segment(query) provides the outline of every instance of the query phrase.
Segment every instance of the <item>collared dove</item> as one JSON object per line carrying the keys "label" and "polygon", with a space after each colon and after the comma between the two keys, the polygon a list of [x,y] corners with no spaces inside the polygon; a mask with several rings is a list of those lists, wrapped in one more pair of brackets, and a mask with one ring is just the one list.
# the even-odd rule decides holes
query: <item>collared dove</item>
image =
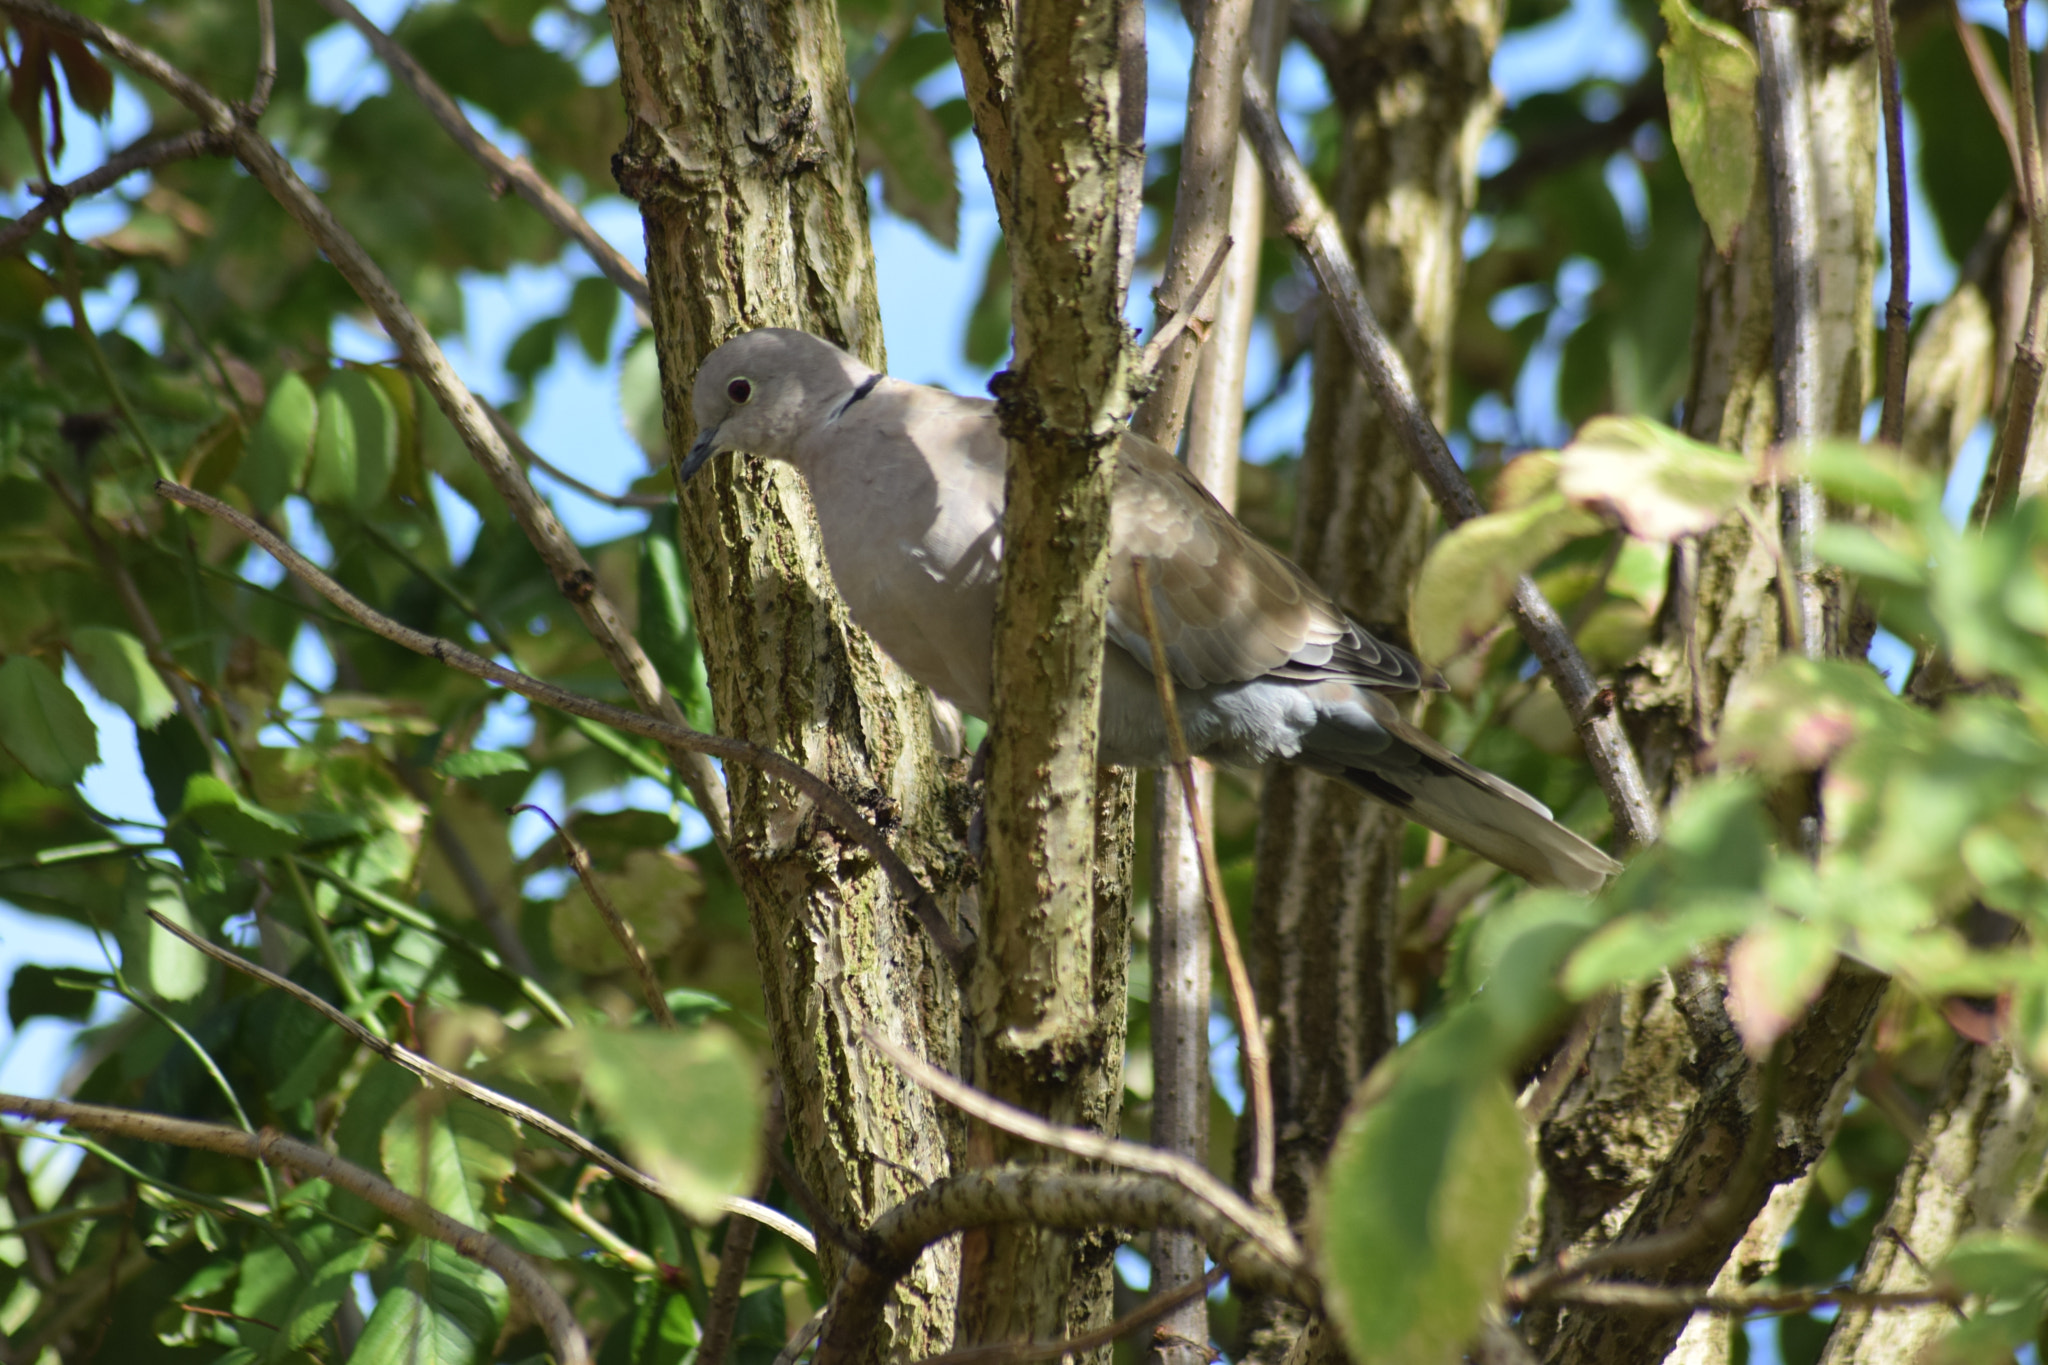
{"label": "collared dove", "polygon": [[[1321,592],[1297,566],[1256,539],[1164,449],[1132,433],[1120,440],[1111,527],[1111,574],[1100,722],[1100,760],[1123,767],[1163,767],[1169,753],[1132,562],[1145,559],[1189,749],[1199,757],[1249,767],[1280,759],[1338,778],[1537,884],[1594,890],[1619,866],[1521,790],[1463,761],[1400,716],[1391,695],[1443,686],[1409,654],[1372,636]],[[1007,448],[992,402],[888,378],[827,341],[790,329],[760,329],[726,342],[705,359],[692,398],[701,429],[680,472],[685,481],[722,451],[738,450],[790,463],[809,486],[833,577],[856,622],[914,678],[971,715],[989,716]]]}

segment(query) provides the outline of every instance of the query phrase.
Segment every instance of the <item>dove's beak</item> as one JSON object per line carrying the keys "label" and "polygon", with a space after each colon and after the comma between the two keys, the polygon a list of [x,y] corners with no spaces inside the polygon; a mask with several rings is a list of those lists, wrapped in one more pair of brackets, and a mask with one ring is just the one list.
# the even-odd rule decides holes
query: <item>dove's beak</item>
{"label": "dove's beak", "polygon": [[718,427],[711,427],[698,435],[680,469],[679,482],[687,483],[714,455],[720,453],[717,441]]}

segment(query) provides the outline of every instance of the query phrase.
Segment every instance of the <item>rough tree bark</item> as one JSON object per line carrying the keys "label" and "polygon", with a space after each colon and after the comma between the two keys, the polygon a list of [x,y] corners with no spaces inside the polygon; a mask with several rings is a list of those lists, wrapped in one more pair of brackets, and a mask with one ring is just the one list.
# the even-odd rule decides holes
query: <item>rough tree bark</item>
{"label": "rough tree bark", "polygon": [[[1539,1135],[1545,1187],[1539,1255],[1685,1226],[1713,1201],[1755,1118],[1756,1077],[1725,1021],[1719,976],[1704,970],[1609,1007],[1591,1057]],[[1809,89],[1818,240],[1821,377],[1819,420],[1824,433],[1855,435],[1874,380],[1875,350],[1870,302],[1877,255],[1874,233],[1877,101],[1867,6],[1829,2],[1801,10],[1801,54]],[[1698,773],[1730,691],[1771,663],[1781,649],[1775,551],[1737,521],[1674,553],[1672,590],[1655,639],[1623,678],[1624,703],[1650,781],[1672,799]],[[1830,1134],[1853,1077],[1853,1062],[1885,986],[1866,972],[1839,970],[1788,1047],[1786,1087],[1767,1179],[1726,1234],[1703,1239],[1693,1253],[1643,1277],[1659,1283],[1707,1283],[1725,1270],[1750,1279],[1775,1267],[1780,1234],[1799,1203],[1796,1186]],[[1704,247],[1684,426],[1699,439],[1760,454],[1774,442],[1770,204],[1761,178],[1732,260]],[[1684,1316],[1577,1308],[1561,1314],[1533,1312],[1524,1321],[1549,1362],[1637,1362],[1665,1358],[1687,1327]],[[1732,1342],[1727,1324],[1701,1321],[1685,1336],[1685,1360],[1726,1360]],[[1763,524],[1776,525],[1772,506],[1760,505]],[[1717,6],[1715,15],[1733,23],[1740,17]]]}
{"label": "rough tree bark", "polygon": [[[1261,1007],[1269,1022],[1278,1133],[1277,1192],[1291,1219],[1302,1220],[1312,1184],[1357,1082],[1395,1041],[1394,918],[1405,821],[1399,815],[1332,782],[1292,768],[1268,774],[1260,829],[1252,948]],[[1370,298],[1441,423],[1447,412],[1450,333],[1463,274],[1461,236],[1475,197],[1477,152],[1496,111],[1489,69],[1506,14],[1498,0],[1382,0],[1341,43],[1346,56],[1329,72],[1341,115],[1338,183],[1332,205],[1352,246]],[[1409,593],[1433,519],[1431,503],[1399,445],[1382,429],[1376,403],[1334,325],[1325,320],[1315,334],[1313,407],[1304,447],[1295,548],[1297,562],[1377,634],[1405,640]],[[1252,1309],[1260,1358],[1278,1358],[1299,1327],[1294,1315],[1270,1303]]]}
{"label": "rough tree bark", "polygon": [[[690,386],[703,355],[735,333],[764,324],[803,327],[883,365],[878,309],[836,9],[826,0],[621,0],[610,7],[630,128],[614,167],[622,188],[642,206],[668,434],[676,452],[694,435]],[[856,1030],[874,1027],[947,1066],[957,1064],[958,996],[950,971],[858,852],[814,821],[787,788],[734,768],[732,865],[747,896],[797,1168],[839,1225],[855,1228],[953,1166],[961,1133],[955,1115],[864,1050]],[[680,518],[721,730],[782,750],[896,825],[896,844],[941,889],[957,883],[962,809],[957,785],[934,747],[927,697],[848,624],[829,579],[804,486],[789,469],[741,459],[723,462],[682,492]],[[900,1286],[872,1359],[915,1358],[950,1342],[959,1253],[952,1245],[933,1248]],[[844,1255],[830,1237],[819,1238],[828,1281]]]}
{"label": "rough tree bark", "polygon": [[[1107,1131],[1120,1112],[1126,925],[1098,912],[1104,866],[1119,850],[1097,847],[1096,727],[1106,600],[1109,496],[1114,445],[1129,407],[1130,345],[1120,314],[1135,217],[1124,209],[1134,91],[1123,73],[1143,58],[1129,5],[1071,6],[1034,0],[1017,9],[1009,115],[1015,351],[1012,369],[992,384],[1010,451],[987,797],[984,937],[968,994],[978,1082],[987,1092],[1062,1122]],[[959,1328],[967,1341],[1057,1339],[1100,1324],[1109,1311],[1109,1242],[1014,1225],[968,1236]],[[969,1138],[970,1163],[988,1165],[1029,1149],[979,1126]],[[985,98],[1005,87],[986,46],[975,52]],[[982,13],[982,42],[1001,20]]]}

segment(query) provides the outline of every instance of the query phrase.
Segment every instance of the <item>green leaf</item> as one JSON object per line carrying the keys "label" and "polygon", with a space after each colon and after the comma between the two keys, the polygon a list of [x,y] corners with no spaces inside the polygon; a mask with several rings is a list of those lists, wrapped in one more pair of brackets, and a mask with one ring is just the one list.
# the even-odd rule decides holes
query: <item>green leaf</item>
{"label": "green leaf", "polygon": [[586,1235],[572,1229],[559,1229],[513,1216],[500,1216],[492,1219],[491,1232],[521,1251],[540,1258],[554,1260],[568,1260],[580,1257],[594,1250],[596,1245]]}
{"label": "green leaf", "polygon": [[307,495],[315,503],[367,512],[383,501],[397,465],[399,438],[397,410],[382,385],[359,369],[349,368],[331,376],[322,387],[318,401],[319,423],[314,442],[313,464],[307,479]]}
{"label": "green leaf", "polygon": [[621,414],[626,429],[650,461],[665,465],[669,458],[657,351],[652,333],[642,333],[629,346],[621,363],[619,378],[619,397]]}
{"label": "green leaf", "polygon": [[95,729],[82,704],[56,672],[31,656],[17,655],[0,664],[0,744],[35,780],[54,788],[69,788],[99,759]]}
{"label": "green leaf", "polygon": [[758,1065],[734,1034],[712,1023],[685,1032],[581,1029],[555,1034],[542,1043],[535,1057],[542,1068],[559,1079],[580,1079],[588,1096],[637,1165],[663,1181],[688,1217],[705,1222],[717,1216],[721,1200],[747,1191],[754,1180],[761,1116]]}
{"label": "green leaf", "polygon": [[296,372],[287,372],[272,389],[234,480],[249,496],[255,511],[266,516],[300,485],[311,457],[319,407],[312,389]]}
{"label": "green leaf", "polygon": [[505,371],[523,385],[530,385],[539,373],[553,362],[563,319],[559,317],[546,317],[533,322],[515,338],[507,350],[503,363]]}
{"label": "green leaf", "polygon": [[503,1324],[509,1301],[508,1289],[497,1275],[469,1261],[441,1242],[419,1239],[406,1254],[392,1283],[384,1290],[350,1358],[350,1365],[477,1365],[486,1358]]}
{"label": "green leaf", "polygon": [[1674,912],[1634,914],[1618,918],[1590,937],[1570,958],[1562,981],[1572,997],[1584,1000],[1613,987],[1647,981],[1706,945],[1741,932],[1771,913],[1768,902],[1759,897],[1701,900]]}
{"label": "green leaf", "polygon": [[10,1022],[17,1031],[30,1018],[47,1017],[83,1022],[90,1017],[96,992],[108,981],[106,973],[70,967],[50,967],[28,962],[17,968],[8,988],[8,1013]]}
{"label": "green leaf", "polygon": [[1782,659],[1730,698],[1715,748],[1715,758],[1725,766],[1773,775],[1816,771],[1860,736],[1888,728],[1903,733],[1923,732],[1933,724],[1927,712],[1893,696],[1880,673],[1863,661],[1817,661],[1794,656]]}
{"label": "green leaf", "polygon": [[302,841],[301,830],[294,820],[247,800],[218,778],[205,773],[194,775],[188,780],[178,818],[190,821],[233,853],[248,857],[273,857],[296,849]]}
{"label": "green leaf", "polygon": [[368,1266],[376,1250],[375,1239],[356,1236],[309,1208],[313,1198],[328,1190],[325,1182],[315,1181],[296,1188],[287,1204],[288,1235],[313,1274],[306,1276],[273,1237],[255,1237],[241,1262],[231,1309],[245,1320],[236,1325],[245,1346],[255,1349],[259,1361],[283,1361],[312,1338],[332,1317],[341,1304],[353,1296],[352,1275]]}
{"label": "green leaf", "polygon": [[711,701],[705,664],[694,624],[687,571],[672,532],[658,523],[639,539],[638,599],[640,610],[640,638],[656,668],[693,725],[706,730],[712,728]]}
{"label": "green leaf", "polygon": [[1747,492],[1758,472],[1752,460],[1691,439],[1663,424],[1641,417],[1599,417],[1587,422],[1558,457],[1558,489],[1576,505],[1603,514],[1638,539],[1662,543],[1712,530]]}
{"label": "green leaf", "polygon": [[187,906],[181,879],[159,864],[131,866],[125,891],[119,938],[123,956],[123,975],[132,985],[145,986],[156,998],[176,1002],[194,999],[204,987],[208,978],[209,958],[149,918],[152,911],[198,937],[205,933]]}
{"label": "green leaf", "polygon": [[101,696],[123,709],[142,730],[152,729],[176,710],[176,702],[152,664],[141,641],[127,631],[88,625],[73,631],[67,645],[85,678]]}
{"label": "green leaf", "polygon": [[1967,1293],[2008,1299],[2048,1292],[2048,1243],[2022,1232],[1980,1231],[1965,1234],[1936,1270],[1937,1281]]}
{"label": "green leaf", "polygon": [[1747,216],[1759,158],[1754,92],[1758,73],[1757,58],[1737,30],[1705,16],[1685,0],[1659,0],[1670,40],[1660,48],[1673,143],[1703,217],[1722,256],[1733,255],[1735,233]]}
{"label": "green leaf", "polygon": [[1817,997],[1835,962],[1840,941],[1838,932],[1831,927],[1776,915],[1744,934],[1730,950],[1728,964],[1728,1013],[1752,1056],[1762,1058]]}
{"label": "green leaf", "polygon": [[685,1026],[697,1024],[715,1014],[729,1012],[731,1005],[717,995],[685,987],[679,987],[664,992],[664,1000],[674,1017]]}
{"label": "green leaf", "polygon": [[611,334],[618,311],[620,293],[618,287],[600,275],[579,279],[573,288],[567,312],[567,323],[591,364],[601,366],[609,360]]}
{"label": "green leaf", "polygon": [[1553,493],[1516,508],[1471,519],[1446,534],[1432,548],[1421,569],[1411,607],[1411,633],[1420,657],[1439,664],[1471,649],[1501,623],[1519,578],[1570,540],[1602,530],[1598,518],[1569,504],[1563,496]]}
{"label": "green leaf", "polygon": [[433,771],[439,776],[461,780],[469,780],[531,770],[525,755],[513,751],[493,750],[472,750],[450,754],[434,764]]}
{"label": "green leaf", "polygon": [[1903,519],[1930,511],[1938,513],[1943,488],[1925,471],[1913,465],[1898,451],[1837,440],[1814,442],[1800,453],[1797,465],[1829,498]]}
{"label": "green leaf", "polygon": [[1012,306],[1013,286],[1012,269],[1006,241],[999,235],[992,245],[978,294],[969,316],[964,343],[964,355],[969,364],[985,369],[993,368],[1009,354],[1012,342]]}
{"label": "green leaf", "polygon": [[1327,1305],[1354,1357],[1381,1365],[1454,1365],[1479,1326],[1486,1307],[1497,1298],[1525,1209],[1532,1159],[1527,1132],[1508,1088],[1484,1058],[1474,1062],[1467,1033],[1483,1024],[1471,1016],[1448,1021],[1383,1063],[1392,1073],[1381,1083],[1367,1086],[1344,1122],[1313,1204],[1316,1255],[1324,1278]]}
{"label": "green leaf", "polygon": [[394,1184],[463,1222],[479,1227],[488,1218],[493,1191],[512,1175],[518,1144],[517,1129],[510,1118],[462,1097],[424,1090],[407,1101],[388,1122],[382,1134],[380,1156],[384,1173]]}
{"label": "green leaf", "polygon": [[862,175],[881,172],[884,204],[917,224],[949,251],[957,245],[960,196],[949,136],[942,121],[917,98],[916,85],[951,59],[950,41],[942,30],[912,31],[899,38],[862,82],[855,100],[855,121],[859,136],[859,161]]}

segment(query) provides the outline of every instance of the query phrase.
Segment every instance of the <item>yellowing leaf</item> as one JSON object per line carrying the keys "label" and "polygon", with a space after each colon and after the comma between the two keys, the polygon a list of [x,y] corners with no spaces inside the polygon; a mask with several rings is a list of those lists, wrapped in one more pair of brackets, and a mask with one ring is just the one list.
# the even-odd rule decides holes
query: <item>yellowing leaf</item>
{"label": "yellowing leaf", "polygon": [[1673,142],[1697,204],[1720,253],[1732,254],[1736,232],[1746,216],[1756,177],[1759,152],[1755,113],[1756,57],[1743,37],[1730,26],[1706,17],[1685,0],[1660,0],[1660,10],[1668,25],[1669,41],[1660,48]]}
{"label": "yellowing leaf", "polygon": [[1572,503],[1612,518],[1636,539],[1662,543],[1713,529],[1752,485],[1758,471],[1749,459],[1691,439],[1665,425],[1644,418],[1600,417],[1588,422],[1560,455],[1558,488]]}
{"label": "yellowing leaf", "polygon": [[1801,1016],[1821,990],[1834,963],[1838,946],[1837,933],[1830,927],[1783,917],[1770,920],[1746,933],[1730,950],[1728,962],[1728,1009],[1732,1021],[1752,1056],[1762,1057]]}

